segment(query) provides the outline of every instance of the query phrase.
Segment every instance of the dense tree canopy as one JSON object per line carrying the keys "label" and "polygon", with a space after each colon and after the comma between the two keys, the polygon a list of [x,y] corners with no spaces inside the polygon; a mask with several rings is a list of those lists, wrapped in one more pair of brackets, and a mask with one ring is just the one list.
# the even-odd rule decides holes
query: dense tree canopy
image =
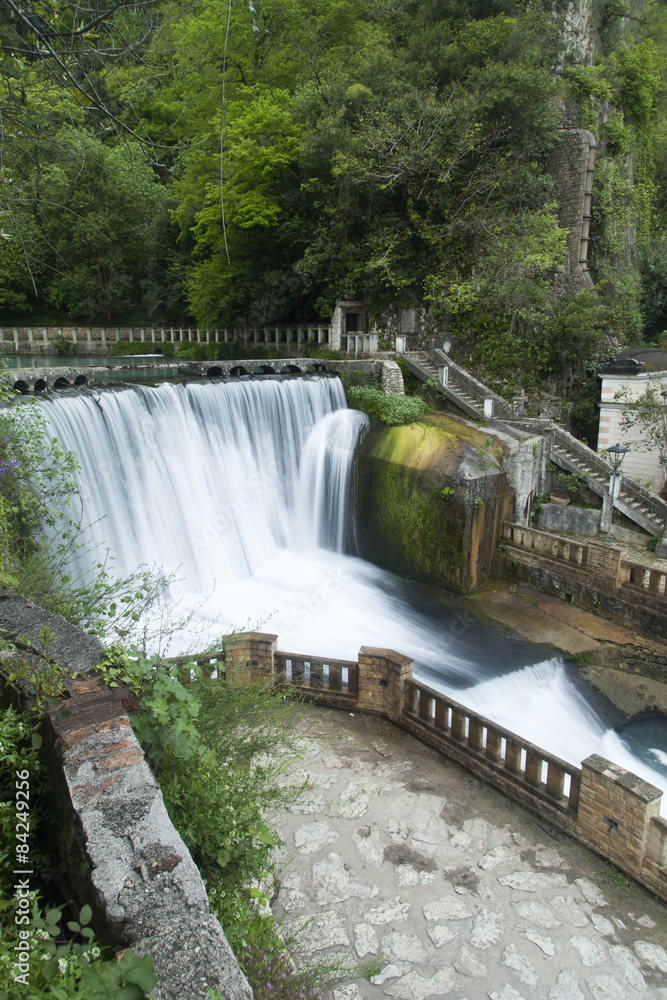
{"label": "dense tree canopy", "polygon": [[[363,298],[374,315],[422,301],[437,323],[446,324],[493,373],[521,366],[554,375],[594,352],[602,332],[660,339],[667,324],[667,195],[667,108],[664,89],[667,16],[664,0],[597,0],[590,49],[577,49],[551,2],[450,0],[88,0],[6,0],[0,12],[0,225],[0,306],[7,317],[166,322],[188,317],[206,326],[329,317],[337,298]],[[598,295],[555,299],[554,280],[565,264],[565,233],[560,226],[549,159],[564,121],[592,130],[599,144],[590,260]]]}

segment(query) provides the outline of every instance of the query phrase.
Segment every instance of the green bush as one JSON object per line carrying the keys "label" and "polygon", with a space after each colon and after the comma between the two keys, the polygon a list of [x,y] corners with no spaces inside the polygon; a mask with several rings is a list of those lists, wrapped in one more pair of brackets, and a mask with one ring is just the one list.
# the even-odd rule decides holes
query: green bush
{"label": "green bush", "polygon": [[426,402],[419,397],[409,397],[396,394],[384,395],[380,390],[366,387],[350,387],[347,391],[347,398],[350,406],[364,411],[388,426],[395,426],[407,424],[417,420],[423,415],[427,407]]}

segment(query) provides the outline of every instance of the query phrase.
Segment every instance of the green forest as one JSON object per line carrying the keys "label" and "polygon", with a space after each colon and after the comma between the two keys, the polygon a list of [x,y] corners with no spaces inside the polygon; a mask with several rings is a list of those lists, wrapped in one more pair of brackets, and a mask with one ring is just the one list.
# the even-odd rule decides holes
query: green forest
{"label": "green forest", "polygon": [[[257,0],[4,0],[0,12],[0,129],[0,320],[5,323],[195,323],[203,327],[328,319],[338,298],[364,299],[372,316],[389,315],[401,306],[422,304],[435,326],[457,335],[491,374],[518,368],[556,377],[594,357],[606,333],[628,342],[660,343],[667,324],[667,107],[666,98],[667,4],[662,0],[580,0],[575,4],[500,0]],[[560,226],[549,159],[564,124],[591,130],[598,144],[589,259],[595,290],[555,296],[554,284],[563,267],[566,231]],[[571,24],[573,11],[590,20],[577,35]]]}

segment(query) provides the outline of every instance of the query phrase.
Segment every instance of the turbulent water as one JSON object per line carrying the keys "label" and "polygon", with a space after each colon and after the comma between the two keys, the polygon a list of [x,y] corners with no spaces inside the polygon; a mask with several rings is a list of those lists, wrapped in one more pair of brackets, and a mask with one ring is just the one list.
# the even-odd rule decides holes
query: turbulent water
{"label": "turbulent water", "polygon": [[202,646],[230,627],[253,627],[277,633],[281,650],[353,659],[361,645],[389,647],[415,658],[416,675],[511,730],[575,764],[595,751],[667,788],[667,761],[660,761],[660,746],[640,761],[601,718],[560,657],[545,659],[543,650],[484,626],[458,605],[433,602],[416,587],[352,555],[355,535],[350,517],[349,481],[355,447],[367,424],[364,415],[347,409],[342,384],[336,379],[271,379],[208,383],[167,384],[98,393],[67,393],[43,403],[55,437],[79,456],[81,497],[92,550],[71,556],[80,572],[107,547],[115,558],[115,572],[125,576],[142,564],[175,574],[168,593],[171,608],[189,609],[193,616],[170,651]]}

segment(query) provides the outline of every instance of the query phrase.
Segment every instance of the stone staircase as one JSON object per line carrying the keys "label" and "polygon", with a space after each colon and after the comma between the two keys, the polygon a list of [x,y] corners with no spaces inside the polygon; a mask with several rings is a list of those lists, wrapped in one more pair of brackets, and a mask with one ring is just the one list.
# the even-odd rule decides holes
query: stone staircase
{"label": "stone staircase", "polygon": [[[609,493],[609,482],[612,471],[612,464],[553,422],[546,430],[551,439],[550,460],[562,468],[582,478],[593,492],[605,499]],[[666,534],[667,518],[667,503],[655,494],[643,488],[637,483],[623,475],[619,495],[615,501],[615,507],[655,537],[662,537]]]}
{"label": "stone staircase", "polygon": [[424,382],[430,379],[439,379],[439,368],[446,367],[448,372],[447,386],[441,387],[441,391],[449,396],[451,401],[465,413],[474,419],[485,419],[485,399],[494,399],[494,415],[499,415],[498,410],[502,410],[509,405],[489,389],[458,366],[443,351],[434,351],[429,354],[422,351],[412,351],[402,355],[410,371]]}
{"label": "stone staircase", "polygon": [[[612,471],[611,463],[552,421],[514,421],[510,404],[453,362],[444,352],[437,350],[429,353],[421,351],[407,352],[402,356],[411,372],[423,381],[434,378],[439,381],[439,368],[447,368],[447,384],[440,388],[458,408],[474,419],[492,418],[548,438],[548,452],[550,460],[561,468],[579,477],[608,504],[609,482]],[[624,475],[615,507],[650,534],[661,538],[667,536],[667,502]]]}

